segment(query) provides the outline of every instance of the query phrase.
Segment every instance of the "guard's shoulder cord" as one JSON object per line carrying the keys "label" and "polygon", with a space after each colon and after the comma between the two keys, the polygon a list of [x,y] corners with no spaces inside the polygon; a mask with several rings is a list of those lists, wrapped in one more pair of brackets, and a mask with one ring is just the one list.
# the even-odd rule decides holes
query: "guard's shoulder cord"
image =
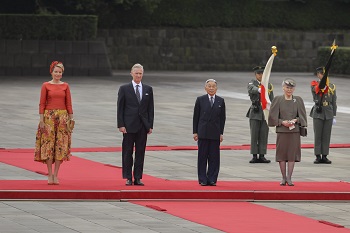
{"label": "guard's shoulder cord", "polygon": [[[329,92],[333,95],[336,88],[335,84],[332,84],[330,84],[328,88],[329,88]],[[331,85],[334,87],[332,89]]]}
{"label": "guard's shoulder cord", "polygon": [[270,82],[271,88],[268,89],[268,94],[270,94],[273,90],[274,88],[272,84]]}

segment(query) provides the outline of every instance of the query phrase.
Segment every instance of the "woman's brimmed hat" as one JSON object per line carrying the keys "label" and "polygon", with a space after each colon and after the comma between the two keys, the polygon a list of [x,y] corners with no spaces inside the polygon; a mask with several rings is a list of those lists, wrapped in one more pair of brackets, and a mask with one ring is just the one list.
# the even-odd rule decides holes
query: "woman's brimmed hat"
{"label": "woman's brimmed hat", "polygon": [[286,79],[283,81],[283,85],[285,85],[291,87],[295,87],[296,86],[296,82],[292,79],[288,79],[290,78]]}

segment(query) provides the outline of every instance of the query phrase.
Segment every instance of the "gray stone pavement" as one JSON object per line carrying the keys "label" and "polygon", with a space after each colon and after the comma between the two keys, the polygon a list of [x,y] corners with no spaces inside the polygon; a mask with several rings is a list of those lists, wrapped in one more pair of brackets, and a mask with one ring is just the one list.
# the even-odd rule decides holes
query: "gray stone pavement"
{"label": "gray stone pavement", "polygon": [[[47,232],[49,228],[51,232],[219,232],[217,230],[164,213],[126,202],[110,201],[56,201],[0,201],[0,232]],[[246,90],[246,85],[254,76],[249,72],[153,72],[145,70],[144,82],[154,87],[155,101],[155,121],[153,134],[149,136],[148,145],[191,146],[196,145],[192,138],[192,112],[196,97],[205,93],[203,84],[207,78],[216,78],[219,86],[218,95],[224,97],[227,105],[227,119],[223,145],[236,145],[249,144],[250,140],[248,124],[248,120],[245,116],[249,105],[249,101]],[[121,134],[117,131],[115,122],[117,89],[120,85],[130,81],[129,71],[118,71],[111,77],[64,77],[71,87],[75,117],[77,123],[73,137],[73,147],[108,147],[121,145]],[[38,106],[41,83],[50,79],[49,75],[47,79],[40,77],[0,77],[0,148],[33,148],[38,120]],[[296,164],[294,175],[295,185],[300,181],[350,181],[350,171],[349,148],[336,148],[331,150],[329,158],[333,161],[333,165],[313,165],[313,149],[302,149],[302,162]],[[244,181],[255,180],[280,182],[279,166],[274,161],[270,164],[249,164],[249,150],[223,150],[222,157],[218,186],[221,180]],[[168,179],[189,180],[196,180],[196,151],[146,151],[145,173],[150,175]],[[330,221],[350,228],[350,204],[346,202],[254,202],[257,204],[316,219]],[[338,103],[337,124],[333,126],[332,143],[349,143],[348,121],[350,110],[350,96],[348,92],[350,77],[331,77],[331,81],[337,85]],[[275,88],[275,95],[282,94],[281,83],[284,78],[291,77],[297,81],[296,95],[303,97],[309,113],[312,102],[309,83],[316,77],[309,73],[273,73],[270,80]],[[0,179],[11,180],[47,180],[41,175],[0,163]],[[73,155],[105,163],[121,166],[121,153],[103,152],[75,153]],[[308,117],[309,123],[309,136],[301,139],[303,144],[313,144],[312,119]],[[274,143],[277,135],[270,129],[269,143]],[[273,161],[275,150],[269,150],[267,157]],[[70,166],[68,161],[62,166]]]}

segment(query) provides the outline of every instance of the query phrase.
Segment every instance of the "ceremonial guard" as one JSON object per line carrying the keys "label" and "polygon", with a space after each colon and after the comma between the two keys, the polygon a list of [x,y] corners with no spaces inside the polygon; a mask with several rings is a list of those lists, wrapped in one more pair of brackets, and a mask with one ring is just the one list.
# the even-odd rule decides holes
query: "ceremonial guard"
{"label": "ceremonial guard", "polygon": [[[327,164],[331,164],[331,161],[327,157],[329,154],[329,150],[332,127],[332,125],[336,123],[337,100],[336,89],[335,85],[329,82],[329,78],[325,76],[325,67],[318,67],[316,70],[316,74],[319,79],[318,81],[315,80],[311,82],[311,90],[313,98],[314,103],[315,103],[311,110],[310,115],[313,119],[314,139],[314,153],[316,157],[314,163],[317,164],[323,163]],[[323,78],[327,79],[323,88],[319,84]]]}
{"label": "ceremonial guard", "polygon": [[[262,107],[260,94],[261,92],[261,83],[264,70],[266,66],[257,66],[253,68],[256,78],[250,81],[247,87],[249,96],[252,103],[246,115],[249,119],[251,140],[251,145],[250,152],[253,156],[249,163],[270,163],[270,160],[266,159],[265,155],[267,151],[268,135],[269,130]],[[268,95],[271,102],[274,98],[273,89],[273,85],[270,83],[268,83]]]}

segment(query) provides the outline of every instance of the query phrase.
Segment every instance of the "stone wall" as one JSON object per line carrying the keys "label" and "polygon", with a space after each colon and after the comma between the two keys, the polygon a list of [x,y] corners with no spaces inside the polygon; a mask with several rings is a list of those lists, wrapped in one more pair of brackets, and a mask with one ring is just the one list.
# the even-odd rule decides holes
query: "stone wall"
{"label": "stone wall", "polygon": [[65,75],[76,76],[109,76],[112,72],[105,44],[101,41],[50,41],[28,40],[0,40],[0,76],[45,76],[49,75],[49,66],[53,60],[62,61],[65,67]]}
{"label": "stone wall", "polygon": [[52,60],[59,60],[63,62],[66,68],[65,75],[82,76],[104,76],[111,75],[112,70],[128,70],[134,63],[141,63],[149,70],[176,70],[180,71],[191,70],[204,71],[208,70],[219,71],[250,71],[255,65],[265,65],[271,54],[271,46],[276,45],[278,49],[278,54],[274,61],[273,71],[307,72],[314,71],[314,68],[323,64],[318,64],[317,57],[318,46],[329,46],[335,37],[339,46],[350,46],[350,31],[301,31],[277,29],[234,29],[212,28],[194,29],[164,28],[162,29],[126,29],[98,30],[98,41],[50,41],[0,40],[0,76],[22,76],[49,75],[48,68]]}
{"label": "stone wall", "polygon": [[276,45],[278,49],[278,54],[274,61],[273,71],[308,72],[323,64],[317,64],[317,51],[319,46],[330,46],[335,37],[339,46],[350,46],[350,31],[303,31],[276,29],[265,29],[261,28],[255,29],[230,29],[214,28],[192,29],[166,28],[162,29],[126,29],[98,30],[99,40],[104,41],[108,48],[110,61],[113,69],[129,69],[135,63],[142,63],[146,69],[157,70],[211,70],[234,71],[249,71],[256,65],[265,64],[271,54],[271,46]]}

